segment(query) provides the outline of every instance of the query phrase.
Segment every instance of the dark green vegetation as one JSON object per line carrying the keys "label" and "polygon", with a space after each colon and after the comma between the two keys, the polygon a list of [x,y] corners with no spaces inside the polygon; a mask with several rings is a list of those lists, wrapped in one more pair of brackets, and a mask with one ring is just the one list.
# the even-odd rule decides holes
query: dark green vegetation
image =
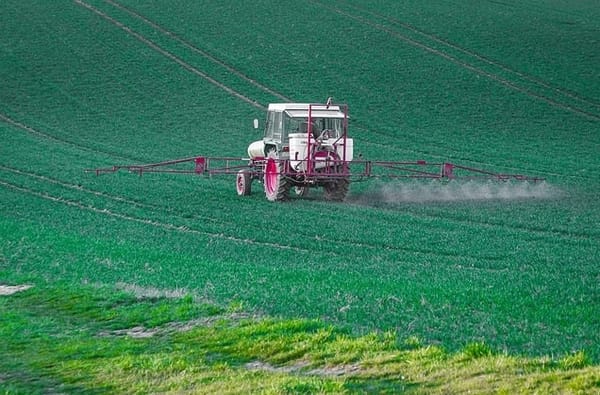
{"label": "dark green vegetation", "polygon": [[[596,364],[600,359],[600,204],[600,51],[600,9],[595,1],[561,2],[557,1],[447,2],[344,1],[281,3],[268,0],[231,5],[199,1],[5,1],[1,4],[0,87],[0,283],[43,283],[120,285],[181,292],[220,306],[235,304],[246,310],[283,318],[322,319],[357,334],[394,330],[401,342],[414,336],[453,352],[468,344],[481,341],[498,351],[559,359],[581,350]],[[237,198],[232,178],[119,174],[99,177],[82,172],[85,168],[203,155],[244,156],[247,145],[261,136],[250,128],[253,117],[262,119],[268,102],[324,100],[329,95],[349,104],[355,149],[369,159],[448,160],[480,167],[545,176],[549,181],[537,198],[426,202],[382,197],[386,190],[379,181],[352,185],[348,204],[330,204],[314,193],[311,199],[277,205],[266,202],[257,183],[250,198]]]}

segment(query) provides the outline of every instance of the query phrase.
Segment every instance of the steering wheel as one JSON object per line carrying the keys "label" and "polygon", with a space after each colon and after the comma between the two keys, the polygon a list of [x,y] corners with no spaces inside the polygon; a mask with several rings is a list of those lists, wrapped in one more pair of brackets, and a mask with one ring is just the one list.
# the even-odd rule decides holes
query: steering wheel
{"label": "steering wheel", "polygon": [[317,140],[322,140],[327,139],[331,137],[330,134],[333,131],[330,129],[324,129],[320,134]]}

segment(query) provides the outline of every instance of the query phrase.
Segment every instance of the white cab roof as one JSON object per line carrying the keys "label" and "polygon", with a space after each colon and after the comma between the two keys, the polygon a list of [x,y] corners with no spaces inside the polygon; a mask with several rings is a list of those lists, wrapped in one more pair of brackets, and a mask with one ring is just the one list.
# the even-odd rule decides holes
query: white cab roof
{"label": "white cab roof", "polygon": [[[306,103],[271,103],[268,107],[268,111],[286,112],[290,117],[297,118],[307,118],[310,104]],[[311,111],[311,116],[314,118],[344,118],[345,116],[344,112],[336,105],[327,106],[322,104],[312,104]]]}

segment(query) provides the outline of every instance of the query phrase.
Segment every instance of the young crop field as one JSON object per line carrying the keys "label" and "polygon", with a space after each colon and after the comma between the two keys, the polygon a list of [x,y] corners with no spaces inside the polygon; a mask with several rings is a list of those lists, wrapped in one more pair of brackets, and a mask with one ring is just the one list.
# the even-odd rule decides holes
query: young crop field
{"label": "young crop field", "polygon": [[[596,1],[505,1],[501,2],[320,0],[286,3],[264,0],[250,2],[95,0],[52,1],[4,0],[0,15],[0,286],[28,284],[52,292],[96,289],[110,300],[111,291],[188,296],[202,305],[167,318],[180,321],[233,309],[236,313],[304,324],[312,334],[313,325],[364,339],[374,332],[387,345],[391,332],[399,344],[418,343],[454,354],[476,343],[504,355],[562,361],[576,354],[595,370],[581,388],[599,391],[600,331],[600,7]],[[263,137],[251,124],[256,117],[262,125],[269,102],[322,102],[329,96],[350,106],[349,134],[363,159],[449,161],[485,169],[543,177],[541,183],[369,180],[352,184],[345,203],[325,202],[321,191],[283,203],[269,203],[257,181],[250,196],[236,196],[234,177],[119,173],[97,176],[84,170],[121,164],[148,163],[199,155],[245,157],[248,144]],[[0,321],[0,333],[9,339],[20,322],[35,322],[23,310],[48,303],[32,289],[0,303],[0,310],[15,322]],[[21,390],[25,379],[36,375],[35,364],[0,362],[0,388]],[[341,388],[337,379],[307,391],[369,390],[372,381]],[[41,338],[60,336],[57,329],[76,325],[68,321],[41,322]],[[146,318],[129,318],[118,324],[163,325]],[[26,359],[14,343],[1,349],[4,354]],[[156,308],[182,310],[187,299]],[[127,353],[153,345],[131,345],[124,340]],[[234,358],[261,359],[260,353],[243,353]],[[54,389],[57,384],[43,381],[36,388]],[[178,348],[164,343],[159,352]],[[31,369],[21,377],[13,371]]]}

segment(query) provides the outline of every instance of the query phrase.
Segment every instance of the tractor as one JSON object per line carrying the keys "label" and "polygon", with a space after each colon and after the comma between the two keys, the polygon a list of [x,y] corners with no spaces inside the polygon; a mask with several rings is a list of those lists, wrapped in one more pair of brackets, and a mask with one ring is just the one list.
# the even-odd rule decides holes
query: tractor
{"label": "tractor", "polygon": [[[249,164],[248,168],[239,170],[237,174],[236,186],[238,195],[250,195],[252,181],[256,179],[263,184],[266,198],[271,201],[284,201],[289,199],[291,190],[298,196],[306,196],[310,188],[323,187],[325,200],[343,201],[348,191],[350,183],[350,170],[349,163],[353,158],[353,140],[347,136],[348,117],[346,105],[333,105],[329,99],[326,104],[286,103],[275,103],[268,106],[263,139],[250,144],[248,148]],[[254,126],[258,128],[258,123],[255,119]]]}

